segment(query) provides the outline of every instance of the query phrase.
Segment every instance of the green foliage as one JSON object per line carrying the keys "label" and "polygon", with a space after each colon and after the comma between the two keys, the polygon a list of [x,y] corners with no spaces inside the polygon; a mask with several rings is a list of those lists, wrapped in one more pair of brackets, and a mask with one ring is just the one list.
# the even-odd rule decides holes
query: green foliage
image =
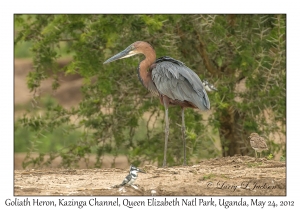
{"label": "green foliage", "polygon": [[[211,131],[220,135],[223,155],[232,155],[232,152],[249,153],[244,141],[249,133],[259,131],[268,134],[275,132],[285,133],[286,111],[285,31],[286,15],[89,15],[15,15],[15,49],[21,45],[30,47],[30,52],[33,56],[34,70],[27,75],[28,88],[34,93],[38,90],[42,81],[50,77],[54,78],[53,89],[59,88],[58,73],[71,74],[78,74],[85,79],[81,90],[83,98],[78,107],[68,110],[50,101],[46,102],[44,107],[35,106],[24,116],[17,121],[16,135],[32,131],[34,137],[27,137],[31,143],[43,140],[43,135],[55,136],[61,127],[69,133],[80,131],[73,143],[63,149],[50,152],[51,159],[61,155],[64,167],[76,166],[76,161],[93,152],[97,154],[96,167],[100,167],[103,155],[109,153],[115,156],[125,154],[131,163],[138,164],[145,161],[162,163],[163,156],[164,134],[164,108],[159,104],[159,100],[150,98],[147,91],[140,83],[136,75],[136,68],[142,56],[123,59],[104,66],[103,62],[111,56],[119,52],[135,41],[142,40],[149,42],[155,49],[158,57],[167,55],[179,59],[196,72],[202,79],[206,79],[217,86],[218,92],[209,94],[213,113],[206,122],[197,111],[190,109],[186,110],[187,145],[188,163],[204,158],[219,156]],[[169,108],[170,124],[170,139],[168,147],[168,165],[177,165],[182,163],[181,117],[179,108]],[[56,59],[66,55],[72,56],[72,62],[63,69],[59,69]],[[29,154],[27,163],[39,165],[44,159],[43,152],[37,159],[31,159]],[[271,144],[273,155],[282,148],[279,143]],[[245,80],[245,91],[239,91],[235,87]],[[46,109],[41,117],[35,114],[40,109]],[[46,151],[41,148],[31,147],[30,151]],[[36,94],[33,100],[40,101]],[[264,114],[268,112],[268,121]],[[72,117],[78,120],[72,121]]]}
{"label": "green foliage", "polygon": [[36,150],[42,153],[54,152],[63,149],[61,148],[67,147],[73,143],[77,141],[78,137],[82,135],[80,131],[73,131],[71,134],[66,131],[72,128],[65,126],[55,128],[52,132],[46,131],[42,133],[39,133],[35,131],[31,131],[27,128],[23,127],[18,123],[16,123],[14,132],[15,138],[14,144],[15,152],[27,152],[33,142],[34,139],[38,137],[38,138],[35,142],[35,146],[34,146]]}
{"label": "green foliage", "polygon": [[272,160],[274,158],[273,154],[270,153],[267,157],[268,160]]}

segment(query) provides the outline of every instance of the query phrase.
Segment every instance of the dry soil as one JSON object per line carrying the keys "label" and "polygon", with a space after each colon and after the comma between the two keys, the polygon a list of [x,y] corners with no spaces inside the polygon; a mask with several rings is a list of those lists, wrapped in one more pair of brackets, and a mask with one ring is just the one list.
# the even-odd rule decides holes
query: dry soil
{"label": "dry soil", "polygon": [[102,195],[114,196],[127,195],[144,195],[149,196],[154,195],[158,196],[193,195],[205,196],[220,195],[255,195],[282,196],[286,195],[286,166],[285,162],[274,161],[263,158],[255,160],[255,158],[246,156],[235,156],[231,157],[218,158],[202,161],[195,165],[189,166],[180,166],[163,168],[150,165],[146,165],[142,167],[147,173],[140,173],[136,182],[138,189],[131,187],[120,188],[114,186],[121,183],[128,173],[129,168],[123,169],[118,168],[96,169],[43,169],[15,170],[14,179],[14,190],[15,196],[22,195],[70,195],[74,196],[79,195],[93,196]]}

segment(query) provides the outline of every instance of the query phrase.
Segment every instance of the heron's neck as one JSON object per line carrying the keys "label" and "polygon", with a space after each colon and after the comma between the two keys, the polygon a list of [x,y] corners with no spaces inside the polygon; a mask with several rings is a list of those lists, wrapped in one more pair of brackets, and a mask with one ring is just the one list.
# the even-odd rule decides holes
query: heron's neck
{"label": "heron's neck", "polygon": [[151,66],[155,61],[156,57],[155,51],[152,48],[147,51],[142,53],[145,55],[145,59],[144,60],[140,62],[138,69],[138,75],[140,80],[145,87],[148,87],[149,80],[151,80],[151,73],[148,71]]}

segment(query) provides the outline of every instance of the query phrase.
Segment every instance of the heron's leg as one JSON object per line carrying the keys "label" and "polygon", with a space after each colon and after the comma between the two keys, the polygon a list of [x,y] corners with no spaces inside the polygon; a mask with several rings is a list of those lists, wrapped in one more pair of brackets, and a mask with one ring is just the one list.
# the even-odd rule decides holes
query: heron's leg
{"label": "heron's leg", "polygon": [[186,146],[185,131],[185,126],[184,113],[184,109],[182,106],[182,125],[181,129],[182,133],[183,145],[183,152],[184,156],[183,165],[186,165]]}
{"label": "heron's leg", "polygon": [[257,151],[255,149],[255,159],[257,159]]}
{"label": "heron's leg", "polygon": [[168,102],[167,98],[164,97],[163,99],[165,110],[165,143],[164,152],[163,167],[166,167],[167,151],[168,138],[169,134],[169,126],[168,111]]}

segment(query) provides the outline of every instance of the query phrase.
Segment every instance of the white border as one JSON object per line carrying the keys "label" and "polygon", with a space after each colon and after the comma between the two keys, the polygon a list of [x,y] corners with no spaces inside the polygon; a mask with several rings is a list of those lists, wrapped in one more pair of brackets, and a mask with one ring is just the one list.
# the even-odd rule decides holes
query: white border
{"label": "white border", "polygon": [[[5,198],[13,198],[13,108],[14,104],[13,99],[13,14],[16,13],[113,13],[174,13],[221,13],[287,13],[287,162],[287,197],[259,197],[265,200],[294,200],[296,206],[300,206],[299,196],[295,197],[300,188],[299,172],[299,144],[300,140],[299,125],[300,118],[299,111],[299,90],[298,86],[299,80],[299,48],[300,50],[299,41],[299,10],[296,1],[274,1],[269,0],[265,1],[258,0],[246,1],[234,0],[236,1],[194,1],[188,0],[184,1],[158,1],[156,0],[147,2],[143,1],[125,1],[121,0],[107,1],[45,1],[30,0],[26,1],[13,1],[2,3],[1,10],[1,17],[0,50],[2,63],[0,71],[0,76],[1,80],[0,85],[1,107],[0,111],[1,121],[1,148],[0,167],[1,175],[0,184],[1,188],[0,203],[0,208],[5,209],[9,208],[4,205]],[[239,197],[214,197],[215,200],[226,198],[230,200],[237,200]],[[48,200],[58,199],[58,197],[43,197],[44,200]],[[144,197],[129,197],[133,200],[139,200],[144,199]],[[91,198],[79,197],[83,200],[87,200]],[[243,197],[248,200],[254,197]]]}

